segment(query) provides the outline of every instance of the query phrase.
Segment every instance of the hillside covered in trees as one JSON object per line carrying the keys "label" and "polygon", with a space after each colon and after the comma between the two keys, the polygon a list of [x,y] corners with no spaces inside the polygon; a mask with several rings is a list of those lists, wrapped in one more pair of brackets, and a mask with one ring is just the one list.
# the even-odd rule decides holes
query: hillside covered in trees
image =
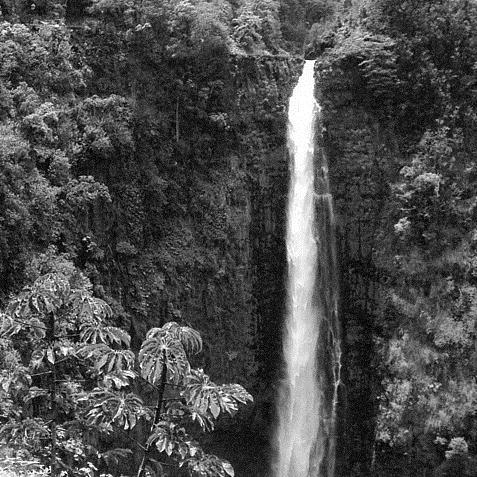
{"label": "hillside covered in trees", "polygon": [[471,0],[0,0],[0,449],[5,475],[181,475],[267,477],[269,472],[276,392],[280,376],[282,323],[285,301],[285,220],[288,177],[286,146],[286,105],[305,58],[316,58],[317,99],[322,108],[317,141],[328,158],[338,221],[343,362],[336,477],[477,476],[477,359],[476,330],[477,308],[477,2]]}

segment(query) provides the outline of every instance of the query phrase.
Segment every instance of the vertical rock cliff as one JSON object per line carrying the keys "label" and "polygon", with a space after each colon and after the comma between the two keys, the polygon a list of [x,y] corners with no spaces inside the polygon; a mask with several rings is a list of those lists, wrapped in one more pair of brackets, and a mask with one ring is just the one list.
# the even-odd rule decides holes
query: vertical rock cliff
{"label": "vertical rock cliff", "polygon": [[284,276],[285,272],[284,227],[288,174],[286,151],[286,104],[303,60],[284,56],[233,56],[221,50],[212,52],[206,57],[173,59],[164,56],[152,46],[132,45],[128,54],[114,48],[114,37],[100,39],[105,57],[95,57],[97,37],[92,33],[85,42],[94,71],[97,93],[103,96],[121,90],[129,109],[129,126],[133,135],[130,148],[121,150],[114,161],[103,162],[100,157],[78,165],[78,173],[93,175],[107,185],[113,198],[110,210],[100,212],[89,238],[104,251],[104,260],[97,265],[97,281],[115,297],[130,315],[133,335],[142,335],[148,327],[173,317],[188,321],[203,334],[206,350],[202,364],[218,379],[237,380],[252,386],[259,371],[263,389],[270,389],[280,357],[280,325],[284,300]]}
{"label": "vertical rock cliff", "polygon": [[383,238],[379,232],[388,220],[388,205],[390,194],[390,184],[396,180],[402,156],[399,140],[392,123],[385,123],[369,112],[363,103],[356,85],[357,77],[352,68],[330,67],[325,58],[317,64],[319,102],[322,106],[321,141],[328,158],[332,191],[336,206],[339,247],[338,255],[341,281],[341,298],[340,315],[343,328],[343,383],[340,402],[341,426],[339,430],[338,461],[337,475],[370,475],[375,437],[375,420],[379,387],[378,365],[373,354],[375,321],[380,304],[380,289],[383,278],[376,264],[376,254],[380,249]]}

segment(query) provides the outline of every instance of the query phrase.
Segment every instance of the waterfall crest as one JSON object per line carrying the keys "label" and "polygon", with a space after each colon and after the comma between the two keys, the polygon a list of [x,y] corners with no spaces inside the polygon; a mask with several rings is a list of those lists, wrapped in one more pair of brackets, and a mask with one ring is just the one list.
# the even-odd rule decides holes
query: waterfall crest
{"label": "waterfall crest", "polygon": [[320,109],[314,98],[314,61],[305,61],[303,72],[290,99],[289,107],[288,144],[291,161],[291,176],[287,215],[288,305],[283,344],[285,375],[281,387],[278,408],[278,427],[276,435],[276,448],[277,454],[274,471],[276,477],[333,477],[335,461],[336,410],[340,377],[340,354],[338,314],[338,290],[333,205],[329,187],[327,162],[322,151],[315,151],[315,125]]}

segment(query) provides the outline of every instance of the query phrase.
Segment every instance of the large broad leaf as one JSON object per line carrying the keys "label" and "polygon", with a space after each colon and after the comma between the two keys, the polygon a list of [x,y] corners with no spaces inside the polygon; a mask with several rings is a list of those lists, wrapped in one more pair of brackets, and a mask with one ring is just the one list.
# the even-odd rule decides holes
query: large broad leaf
{"label": "large broad leaf", "polygon": [[107,344],[115,344],[129,346],[130,344],[130,337],[128,333],[116,327],[108,326],[104,326],[100,323],[95,322],[91,323],[86,323],[81,326],[81,331],[80,340],[86,343],[96,343],[101,342]]}
{"label": "large broad leaf", "polygon": [[121,349],[118,350],[110,348],[109,346],[103,343],[96,343],[94,344],[87,344],[80,347],[77,352],[78,356],[92,360],[94,364],[94,367],[100,374],[119,373],[123,371],[133,369],[135,358],[133,351]]}
{"label": "large broad leaf", "polygon": [[32,315],[43,315],[56,311],[68,301],[71,290],[67,279],[64,275],[57,273],[51,273],[42,276],[37,279],[31,287],[27,287],[15,298],[11,300],[7,308],[7,313],[16,318],[20,317],[24,319]]}
{"label": "large broad leaf", "polygon": [[15,335],[24,329],[30,338],[34,340],[44,339],[46,333],[46,325],[35,316],[27,316],[21,320],[13,318],[6,314],[0,313],[0,337],[9,338]]}
{"label": "large broad leaf", "polygon": [[0,435],[3,442],[25,448],[26,446],[30,446],[36,442],[44,441],[49,438],[49,427],[43,418],[25,418],[24,416],[19,420],[13,419],[9,419],[6,424],[0,427]]}
{"label": "large broad leaf", "polygon": [[192,476],[209,477],[234,477],[234,469],[228,461],[221,459],[214,455],[201,452],[194,457],[187,460],[188,468]]}
{"label": "large broad leaf", "polygon": [[147,445],[154,444],[159,452],[163,452],[182,463],[187,459],[194,456],[198,452],[202,452],[202,451],[196,442],[190,437],[182,426],[171,421],[165,420],[161,420],[155,425],[147,442]]}
{"label": "large broad leaf", "polygon": [[236,384],[226,384],[219,386],[219,393],[223,400],[228,399],[226,400],[231,400],[236,401],[243,404],[247,404],[249,402],[253,402],[253,396],[244,389],[242,385]]}
{"label": "large broad leaf", "polygon": [[51,294],[60,298],[64,303],[68,298],[71,291],[69,282],[65,275],[58,273],[50,273],[40,276],[34,283],[32,287],[32,294],[36,294],[40,295],[44,293]]}
{"label": "large broad leaf", "polygon": [[245,404],[250,401],[253,401],[253,397],[240,385],[236,384],[217,385],[210,380],[209,376],[200,369],[192,369],[189,375],[187,376],[185,389],[182,394],[190,408],[192,419],[198,422],[204,430],[209,430],[213,428],[213,421],[217,419],[221,412],[226,412],[231,415],[237,412],[239,403]]}
{"label": "large broad leaf", "polygon": [[46,355],[46,349],[37,349],[32,352],[30,360],[30,364],[33,370],[39,367],[42,363]]}
{"label": "large broad leaf", "polygon": [[187,326],[181,326],[177,323],[172,321],[167,323],[160,328],[152,328],[147,334],[146,339],[162,336],[168,336],[176,340],[180,341],[182,345],[187,352],[195,354],[200,352],[202,349],[202,340],[200,334],[195,330]]}
{"label": "large broad leaf", "polygon": [[124,370],[120,371],[117,371],[113,373],[109,373],[103,377],[103,381],[104,385],[109,388],[113,388],[120,389],[126,387],[130,385],[130,380],[136,378],[136,372],[129,370]]}
{"label": "large broad leaf", "polygon": [[73,313],[80,322],[93,323],[101,323],[103,322],[112,316],[112,311],[109,305],[101,299],[91,296],[89,292],[83,290],[79,290],[72,293],[70,301]]}
{"label": "large broad leaf", "polygon": [[85,344],[80,346],[77,351],[77,355],[83,358],[96,360],[97,359],[108,353],[111,349],[109,346],[103,343],[97,343],[93,344]]}
{"label": "large broad leaf", "polygon": [[225,461],[223,461],[222,464],[222,466],[226,474],[231,477],[234,477],[234,470],[232,466],[229,462]]}
{"label": "large broad leaf", "polygon": [[133,429],[141,417],[150,418],[150,411],[144,406],[142,401],[136,394],[132,393],[116,392],[109,389],[95,389],[91,395],[91,399],[95,404],[87,414],[87,420],[90,425],[98,425],[108,429],[113,424],[126,430]]}
{"label": "large broad leaf", "polygon": [[160,383],[165,365],[167,377],[177,383],[188,373],[190,366],[184,349],[181,342],[166,334],[162,333],[150,334],[149,333],[142,345],[139,354],[139,360],[142,377],[154,384]]}
{"label": "large broad leaf", "polygon": [[202,349],[202,340],[200,334],[195,330],[187,326],[181,326],[174,322],[168,322],[162,327],[166,332],[171,334],[175,338],[180,340],[186,351],[194,354],[199,353]]}

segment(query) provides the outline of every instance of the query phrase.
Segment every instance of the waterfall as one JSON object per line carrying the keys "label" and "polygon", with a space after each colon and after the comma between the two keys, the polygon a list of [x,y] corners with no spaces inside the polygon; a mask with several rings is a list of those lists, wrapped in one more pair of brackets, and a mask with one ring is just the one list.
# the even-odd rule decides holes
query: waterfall
{"label": "waterfall", "polygon": [[315,125],[321,109],[314,99],[314,61],[305,61],[303,72],[290,98],[289,107],[288,144],[291,163],[291,176],[287,215],[288,305],[283,341],[285,375],[281,387],[278,405],[278,426],[276,434],[276,460],[274,464],[275,477],[333,477],[335,464],[336,424],[336,413],[341,366],[341,350],[339,340],[338,305],[338,286],[333,205],[329,187],[327,159],[320,149],[315,147]]}

